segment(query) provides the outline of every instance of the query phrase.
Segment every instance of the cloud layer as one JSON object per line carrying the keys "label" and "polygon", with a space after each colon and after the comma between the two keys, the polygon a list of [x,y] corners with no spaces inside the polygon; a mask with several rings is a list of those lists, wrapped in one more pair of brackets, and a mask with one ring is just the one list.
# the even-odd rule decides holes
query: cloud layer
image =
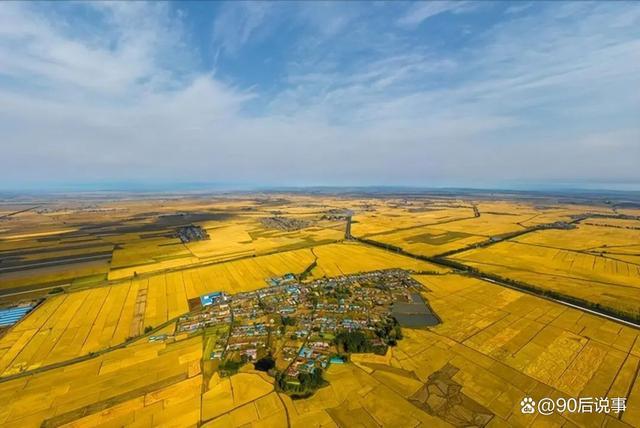
{"label": "cloud layer", "polygon": [[176,4],[139,2],[42,4],[8,2],[0,5],[0,176],[4,188],[55,182],[145,181],[180,182],[198,181],[274,185],[306,185],[401,184],[427,186],[498,186],[513,183],[627,183],[640,184],[640,9],[639,3],[555,3],[524,7],[499,3],[432,2],[411,4],[301,3],[228,3],[198,11]]}

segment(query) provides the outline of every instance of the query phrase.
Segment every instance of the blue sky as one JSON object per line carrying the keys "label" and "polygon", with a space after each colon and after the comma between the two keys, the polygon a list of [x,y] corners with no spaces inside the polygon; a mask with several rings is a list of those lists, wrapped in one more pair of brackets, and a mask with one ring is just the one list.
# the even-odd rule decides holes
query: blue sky
{"label": "blue sky", "polygon": [[16,2],[0,3],[0,188],[43,188],[61,183],[147,182],[178,183],[206,182],[269,185],[386,185],[497,187],[605,187],[640,189],[640,2],[452,2],[436,1],[411,3],[303,2],[56,3]]}

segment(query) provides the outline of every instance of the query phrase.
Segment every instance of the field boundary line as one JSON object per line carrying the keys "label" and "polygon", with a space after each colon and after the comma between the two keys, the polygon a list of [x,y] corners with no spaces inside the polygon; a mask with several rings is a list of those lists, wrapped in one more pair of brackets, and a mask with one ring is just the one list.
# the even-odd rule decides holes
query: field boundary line
{"label": "field boundary line", "polygon": [[6,376],[0,378],[0,384],[6,382],[55,369],[72,365],[93,359],[108,353],[119,349],[123,349],[132,344],[154,334],[172,323],[176,322],[183,314],[179,316],[167,321],[150,331],[132,339],[97,351],[91,352],[85,355],[55,363],[38,367],[37,368]]}
{"label": "field boundary line", "polygon": [[[495,275],[483,272],[462,263],[437,256],[430,256],[432,257],[418,255],[408,252],[399,247],[367,239],[352,237],[356,241],[419,260],[442,266],[449,267],[481,280],[512,289],[567,306],[626,325],[633,328],[640,330],[640,325],[634,321],[601,311],[595,310],[578,304],[578,299],[571,296],[566,296],[566,300],[544,294],[546,290],[543,290],[538,287],[520,282],[510,281],[505,280]],[[576,300],[576,303],[572,303],[568,299]],[[589,303],[585,301],[585,305]]]}
{"label": "field boundary line", "polygon": [[[93,289],[101,287],[106,287],[120,284],[133,279],[143,279],[157,275],[183,271],[233,262],[243,260],[257,258],[318,247],[337,244],[345,242],[344,238],[330,242],[316,243],[299,247],[300,248],[269,251],[261,254],[255,254],[222,260],[206,261],[191,264],[182,266],[173,267],[150,272],[141,273],[136,276],[131,275],[126,277],[111,280],[107,280],[93,284],[89,288]],[[22,287],[17,287],[6,289],[9,292],[5,293],[0,289],[0,298],[17,295],[37,292],[52,289],[59,287],[68,287],[73,285],[71,281],[64,280],[56,282],[42,283],[42,287],[33,289],[25,289]],[[79,288],[68,292],[71,293],[85,290],[88,288]],[[22,292],[18,290],[24,289]]]}

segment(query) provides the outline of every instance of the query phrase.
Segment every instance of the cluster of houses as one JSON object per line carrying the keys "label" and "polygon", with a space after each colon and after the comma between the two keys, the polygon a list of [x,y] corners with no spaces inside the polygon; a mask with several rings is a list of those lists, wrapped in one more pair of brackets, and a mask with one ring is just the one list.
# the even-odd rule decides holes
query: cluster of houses
{"label": "cluster of houses", "polygon": [[272,286],[276,286],[288,284],[293,283],[297,280],[295,275],[291,273],[288,273],[284,275],[279,277],[274,277],[267,279],[267,281],[268,285]]}
{"label": "cluster of houses", "polygon": [[264,354],[268,347],[269,327],[263,323],[240,325],[232,328],[228,344],[226,350],[229,353],[237,352],[242,361],[256,361],[259,354]]}
{"label": "cluster of houses", "polygon": [[215,292],[201,296],[200,300],[203,310],[190,312],[190,313],[179,318],[177,325],[177,333],[189,333],[207,327],[224,324],[231,324],[231,319],[230,297],[221,292]]}
{"label": "cluster of houses", "polygon": [[217,338],[216,345],[208,358],[221,361],[254,362],[266,356],[275,359],[276,369],[293,378],[302,373],[312,373],[317,369],[344,362],[347,357],[335,344],[335,337],[341,332],[358,330],[363,332],[374,342],[381,340],[375,335],[376,329],[390,317],[395,302],[412,302],[411,297],[421,285],[413,280],[406,271],[393,269],[304,282],[289,280],[268,282],[274,284],[261,289],[230,296],[220,292],[209,294],[201,297],[201,307],[178,320],[178,332],[194,332],[204,328],[224,325],[228,326],[225,335]]}
{"label": "cluster of houses", "polygon": [[196,241],[207,240],[210,238],[206,230],[200,226],[191,224],[193,225],[184,226],[177,229],[176,234],[182,243],[187,243]]}
{"label": "cluster of houses", "polygon": [[326,368],[332,359],[343,361],[343,359],[337,358],[335,347],[330,343],[326,341],[314,341],[308,343],[300,349],[297,356],[289,366],[287,369],[286,374],[294,379],[301,373],[313,373],[317,367]]}

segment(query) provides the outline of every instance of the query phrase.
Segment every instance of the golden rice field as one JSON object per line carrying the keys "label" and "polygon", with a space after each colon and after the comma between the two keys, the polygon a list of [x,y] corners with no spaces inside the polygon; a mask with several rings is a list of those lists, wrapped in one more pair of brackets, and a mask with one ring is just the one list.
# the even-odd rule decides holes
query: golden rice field
{"label": "golden rice field", "polygon": [[329,277],[381,269],[400,268],[420,272],[426,271],[442,273],[447,271],[448,269],[423,261],[392,253],[370,246],[351,243],[344,243],[315,247],[313,251],[318,258],[317,267],[312,271],[313,277]]}
{"label": "golden rice field", "polygon": [[[595,226],[591,224],[592,218],[584,221],[575,229],[562,231],[558,230],[548,230],[544,232],[539,232],[519,237],[513,240],[521,243],[573,250],[600,256],[615,260],[623,261],[640,265],[640,225],[637,229],[615,228],[604,226]],[[608,221],[617,219],[605,219]],[[639,225],[640,221],[636,221]]]}
{"label": "golden rice field", "polygon": [[[92,278],[93,282],[131,278],[137,275],[163,271],[193,265],[217,262],[298,249],[339,241],[344,238],[344,221],[322,220],[320,215],[326,206],[311,203],[303,198],[293,204],[288,201],[273,203],[266,197],[264,206],[252,199],[236,200],[223,198],[211,201],[177,200],[163,200],[153,203],[142,201],[120,201],[116,203],[106,202],[102,208],[69,207],[43,212],[30,211],[19,214],[3,222],[3,232],[0,236],[0,256],[19,258],[25,269],[5,272],[0,265],[0,289],[29,288],[36,285],[67,284],[79,278]],[[209,232],[210,240],[183,244],[175,235],[175,228],[166,223],[176,213],[194,211],[203,218],[195,222]],[[260,220],[283,207],[288,209],[284,214],[310,220],[310,226],[300,230],[286,231],[266,228]],[[95,254],[112,252],[111,256],[96,261]]]}
{"label": "golden rice field", "polygon": [[492,237],[520,231],[539,224],[571,220],[571,216],[583,212],[575,208],[560,207],[539,209],[526,204],[517,204],[509,202],[492,201],[475,204],[481,216],[475,217],[472,204],[462,208],[432,207],[430,211],[414,213],[411,206],[388,208],[355,216],[352,231],[355,236],[370,239],[395,246],[411,253],[426,256],[434,256],[454,250],[459,250],[484,241]]}
{"label": "golden rice field", "polygon": [[178,270],[165,274],[152,275],[150,281],[163,284],[156,278],[181,276],[186,290],[186,296],[190,299],[212,291],[222,291],[233,293],[251,290],[265,286],[267,278],[282,276],[287,273],[301,273],[317,259],[317,265],[312,272],[313,276],[330,276],[381,269],[396,268],[404,268],[417,271],[444,271],[444,269],[426,262],[416,260],[403,256],[391,254],[375,247],[353,243],[338,243],[315,246],[311,248],[287,251],[262,256],[248,257],[232,261]]}
{"label": "golden rice field", "polygon": [[[628,408],[636,409],[622,415],[621,420],[629,426],[636,426],[640,421],[640,385],[635,374],[640,360],[640,343],[638,330],[526,294],[474,279],[452,275],[416,277],[430,290],[425,295],[436,312],[441,316],[443,323],[428,331],[415,331],[410,333],[413,337],[400,342],[391,364],[413,371],[422,379],[430,372],[448,362],[460,368],[457,376],[465,393],[487,408],[492,410],[498,418],[513,426],[528,425],[533,417],[519,413],[519,402],[523,396],[562,396],[567,397],[628,396]],[[603,422],[614,423],[603,416],[566,414],[554,421],[561,425],[569,422],[581,426],[601,426]]]}
{"label": "golden rice field", "polygon": [[193,256],[177,238],[147,238],[136,236],[130,240],[119,243],[118,248],[114,251],[110,269],[114,270],[123,267],[141,265],[149,263],[160,262],[164,260],[171,260],[176,258],[191,257]]}
{"label": "golden rice field", "polygon": [[[475,417],[490,418],[487,426],[588,426],[638,426],[640,412],[627,410],[619,420],[611,415],[588,415],[566,414],[549,417],[521,414],[520,403],[523,397],[565,397],[628,396],[628,409],[640,406],[640,383],[636,382],[635,373],[640,360],[640,332],[583,312],[472,278],[449,274],[440,276],[422,275],[415,276],[429,289],[424,294],[443,321],[441,325],[425,330],[403,329],[405,338],[385,356],[353,355],[352,364],[332,365],[324,375],[330,384],[308,399],[291,400],[288,396],[272,392],[270,383],[247,373],[226,379],[213,378],[203,401],[203,414],[209,415],[205,427],[286,426],[285,414],[291,427],[349,426],[392,427],[439,426],[459,426]],[[435,397],[439,400],[451,399],[449,411],[430,413],[416,404],[422,388],[437,377],[450,385],[449,396]],[[237,389],[243,391],[240,398],[232,394]]]}
{"label": "golden rice field", "polygon": [[[273,402],[273,397],[269,398],[270,395],[274,395],[274,389],[273,380],[264,374],[252,373],[239,373],[229,378],[220,378],[217,373],[210,380],[207,390],[202,397],[202,421],[213,421],[222,416],[231,420],[234,426],[241,426],[261,418],[267,418],[278,412],[284,417],[282,405],[279,399]],[[258,399],[263,403],[258,408]],[[263,412],[258,412],[261,406]],[[286,422],[286,418],[280,422]]]}
{"label": "golden rice field", "polygon": [[200,417],[200,395],[202,379],[200,372],[200,362],[202,351],[200,336],[195,338],[169,344],[159,343],[137,343],[92,359],[43,372],[0,383],[0,399],[4,403],[0,410],[0,424],[4,427],[22,427],[57,426],[87,427],[105,424],[112,426],[160,426],[164,425],[181,426],[195,426]]}
{"label": "golden rice field", "polygon": [[[0,339],[0,376],[7,376],[80,356],[124,342],[127,337],[133,337],[143,332],[132,328],[137,295],[140,289],[147,286],[146,281],[134,281],[129,283],[115,286],[92,289],[53,297],[48,299]],[[187,308],[186,303],[179,309],[184,312]],[[168,301],[165,294],[164,302]]]}
{"label": "golden rice field", "polygon": [[464,248],[477,243],[485,241],[487,238],[483,236],[470,234],[463,232],[452,232],[448,230],[432,227],[417,227],[405,230],[377,235],[371,237],[373,240],[398,247],[413,254],[428,256],[432,256],[453,250]]}
{"label": "golden rice field", "polygon": [[183,276],[191,276],[191,284],[187,286],[187,297],[192,298],[213,291],[224,291],[228,293],[235,293],[264,287],[268,278],[281,276],[287,273],[301,273],[313,262],[313,256],[310,250],[295,250],[297,251],[286,252],[263,256],[255,257],[188,270],[183,272]]}
{"label": "golden rice field", "polygon": [[416,212],[405,209],[401,209],[384,207],[377,211],[358,213],[353,216],[352,232],[355,236],[368,237],[391,232],[400,229],[437,224],[467,218],[473,217],[473,208],[469,205],[466,207],[446,208],[448,207],[432,208],[428,211]]}
{"label": "golden rice field", "polygon": [[[532,424],[591,426],[636,426],[640,414],[634,410],[640,402],[640,383],[635,382],[635,373],[640,357],[639,331],[535,297],[470,278],[454,275],[417,275],[429,290],[424,293],[444,323],[429,330],[404,329],[405,338],[385,356],[357,356],[352,364],[331,366],[325,376],[329,383],[310,398],[292,401],[288,396],[274,392],[271,379],[263,373],[242,372],[229,378],[212,377],[205,389],[200,407],[201,381],[199,361],[202,347],[199,338],[168,344],[137,343],[91,360],[0,384],[0,398],[12,397],[14,404],[0,410],[0,422],[5,426],[40,426],[43,421],[70,426],[157,426],[164,423],[195,426],[200,420],[205,427],[237,427],[249,425],[259,427],[358,426],[451,426],[457,420],[479,415],[491,416],[489,426],[528,426]],[[560,397],[625,395],[627,390],[629,410],[619,420],[603,415],[586,417],[573,414],[543,418],[520,413],[519,402],[525,395]],[[415,404],[421,388],[448,370],[451,377],[445,378],[455,392],[453,398],[461,403],[450,411],[431,414]]]}
{"label": "golden rice field", "polygon": [[[482,216],[491,216],[500,222],[511,222],[525,227],[529,227],[546,223],[552,223],[558,221],[570,221],[573,216],[585,213],[612,214],[610,208],[598,206],[577,204],[564,204],[542,202],[538,203],[533,202],[529,203],[525,203],[505,200],[496,200],[492,201],[478,201],[477,206]],[[498,216],[505,217],[503,220],[498,220]]]}
{"label": "golden rice field", "polygon": [[[568,230],[550,230],[540,231],[514,238],[515,241],[530,244],[559,248],[597,253],[605,253],[614,252],[618,248],[637,245],[640,239],[640,230],[631,230],[579,224],[577,228]],[[582,222],[590,222],[593,220],[589,219]]]}
{"label": "golden rice field", "polygon": [[215,222],[204,223],[203,226],[210,236],[209,240],[199,241],[183,244],[177,239],[140,239],[120,245],[121,248],[115,250],[109,276],[112,280],[130,277],[136,274],[148,273],[196,264],[202,264],[225,261],[268,254],[280,251],[286,251],[334,242],[344,238],[344,230],[331,223],[325,223],[322,227],[318,226],[290,232],[267,230],[256,220],[235,223],[219,224]]}
{"label": "golden rice field", "polygon": [[268,278],[281,276],[287,273],[302,273],[318,257],[317,267],[312,271],[313,277],[334,276],[381,269],[402,268],[420,272],[446,272],[443,268],[424,262],[386,252],[377,248],[358,244],[345,243],[319,246],[312,250],[297,250],[197,268],[192,268],[126,281],[120,284],[80,291],[51,297],[0,339],[0,377],[22,372],[77,357],[123,343],[125,339],[142,334],[146,326],[156,327],[189,311],[188,300],[215,291],[223,291],[232,294],[264,287]]}
{"label": "golden rice field", "polygon": [[[570,220],[571,216],[587,212],[597,213],[606,211],[595,207],[563,206],[536,206],[525,203],[516,203],[508,201],[480,201],[474,204],[462,201],[451,201],[444,204],[432,205],[428,204],[420,208],[415,204],[410,203],[392,207],[386,206],[378,207],[373,211],[367,211],[356,214],[353,218],[352,232],[357,236],[364,237],[385,236],[411,229],[430,227],[437,229],[488,237],[515,231],[540,224]],[[473,205],[477,207],[481,217],[474,217]]]}
{"label": "golden rice field", "polygon": [[9,272],[0,274],[0,290],[5,289],[28,289],[35,284],[45,284],[70,283],[80,278],[93,277],[97,276],[105,280],[109,269],[109,263],[105,260],[94,261],[82,262],[65,265],[50,266],[41,268]]}
{"label": "golden rice field", "polygon": [[[535,206],[531,204],[506,201],[483,201],[473,202],[456,199],[371,199],[319,198],[300,195],[285,198],[243,199],[224,198],[209,200],[167,199],[153,202],[129,201],[106,202],[103,207],[68,207],[43,213],[32,211],[21,213],[7,222],[7,232],[0,237],[0,257],[3,251],[18,251],[23,262],[37,263],[62,257],[79,259],[60,264],[47,264],[24,271],[0,272],[0,288],[27,288],[37,284],[69,283],[81,278],[97,283],[105,279],[116,280],[190,266],[311,247],[341,241],[344,237],[344,222],[336,220],[319,220],[319,214],[328,209],[349,209],[355,211],[352,233],[356,236],[378,240],[423,255],[433,255],[465,247],[492,236],[519,230],[536,224],[567,219],[580,212],[601,212],[601,208],[574,206]],[[162,215],[196,210],[221,219],[196,221],[210,234],[211,239],[183,244],[174,236],[171,226],[162,226]],[[274,212],[302,219],[313,219],[312,225],[301,230],[287,231],[265,228],[260,219]],[[92,254],[113,249],[111,259],[90,260]],[[473,205],[477,207],[482,216],[474,217]]]}
{"label": "golden rice field", "polygon": [[[0,427],[60,426],[347,427],[531,426],[640,427],[640,330],[492,283],[453,273],[450,269],[364,244],[344,240],[346,224],[342,212],[353,211],[352,234],[399,247],[425,257],[462,249],[496,236],[547,223],[569,221],[584,213],[600,214],[580,221],[575,229],[538,231],[449,256],[465,265],[632,314],[640,310],[640,219],[601,216],[640,215],[639,210],[579,202],[562,204],[548,198],[512,199],[441,197],[355,197],[261,194],[204,198],[167,197],[150,200],[66,201],[13,215],[0,222],[0,270],[6,260],[39,266],[0,272],[0,290],[26,290],[56,284],[73,284],[54,296],[39,292],[46,300],[14,326],[0,331]],[[324,375],[329,384],[307,399],[294,399],[275,391],[273,377],[246,367],[231,377],[201,375],[204,343],[199,335],[169,343],[127,340],[142,335],[147,327],[165,326],[159,331],[173,334],[173,320],[189,311],[189,300],[217,290],[232,294],[264,287],[268,278],[301,273],[313,266],[308,280],[396,267],[409,270],[425,287],[423,295],[443,323],[434,327],[402,330],[404,338],[385,355],[355,354],[349,364],[331,365]],[[619,418],[602,414],[557,414],[547,417],[521,414],[520,401],[525,397],[627,397],[627,410]],[[170,220],[177,215],[205,229],[211,239],[182,244]],[[279,215],[309,222],[300,230],[282,230],[266,226],[262,218]],[[0,217],[28,208],[29,204],[0,206]],[[84,258],[111,251],[110,258],[94,260]]]}
{"label": "golden rice field", "polygon": [[[81,278],[98,277],[105,279],[110,267],[107,255],[114,249],[114,244],[84,234],[81,241],[74,239],[64,239],[65,234],[75,232],[75,229],[56,229],[50,231],[24,235],[8,235],[0,234],[0,260],[5,259],[10,262],[14,259],[20,259],[22,269],[12,269],[13,265],[0,263],[0,290],[27,288],[37,284],[73,282]],[[61,258],[65,262],[58,262]]]}
{"label": "golden rice field", "polygon": [[[470,250],[457,254],[451,258],[477,269],[520,281],[542,288],[556,291],[569,296],[573,296],[629,314],[637,314],[640,307],[640,265],[634,262],[638,251],[633,244],[635,238],[640,238],[640,232],[589,226],[580,226],[572,230],[550,230],[540,231],[518,237],[512,241],[502,242],[488,247]],[[622,256],[613,253],[625,251]]]}

